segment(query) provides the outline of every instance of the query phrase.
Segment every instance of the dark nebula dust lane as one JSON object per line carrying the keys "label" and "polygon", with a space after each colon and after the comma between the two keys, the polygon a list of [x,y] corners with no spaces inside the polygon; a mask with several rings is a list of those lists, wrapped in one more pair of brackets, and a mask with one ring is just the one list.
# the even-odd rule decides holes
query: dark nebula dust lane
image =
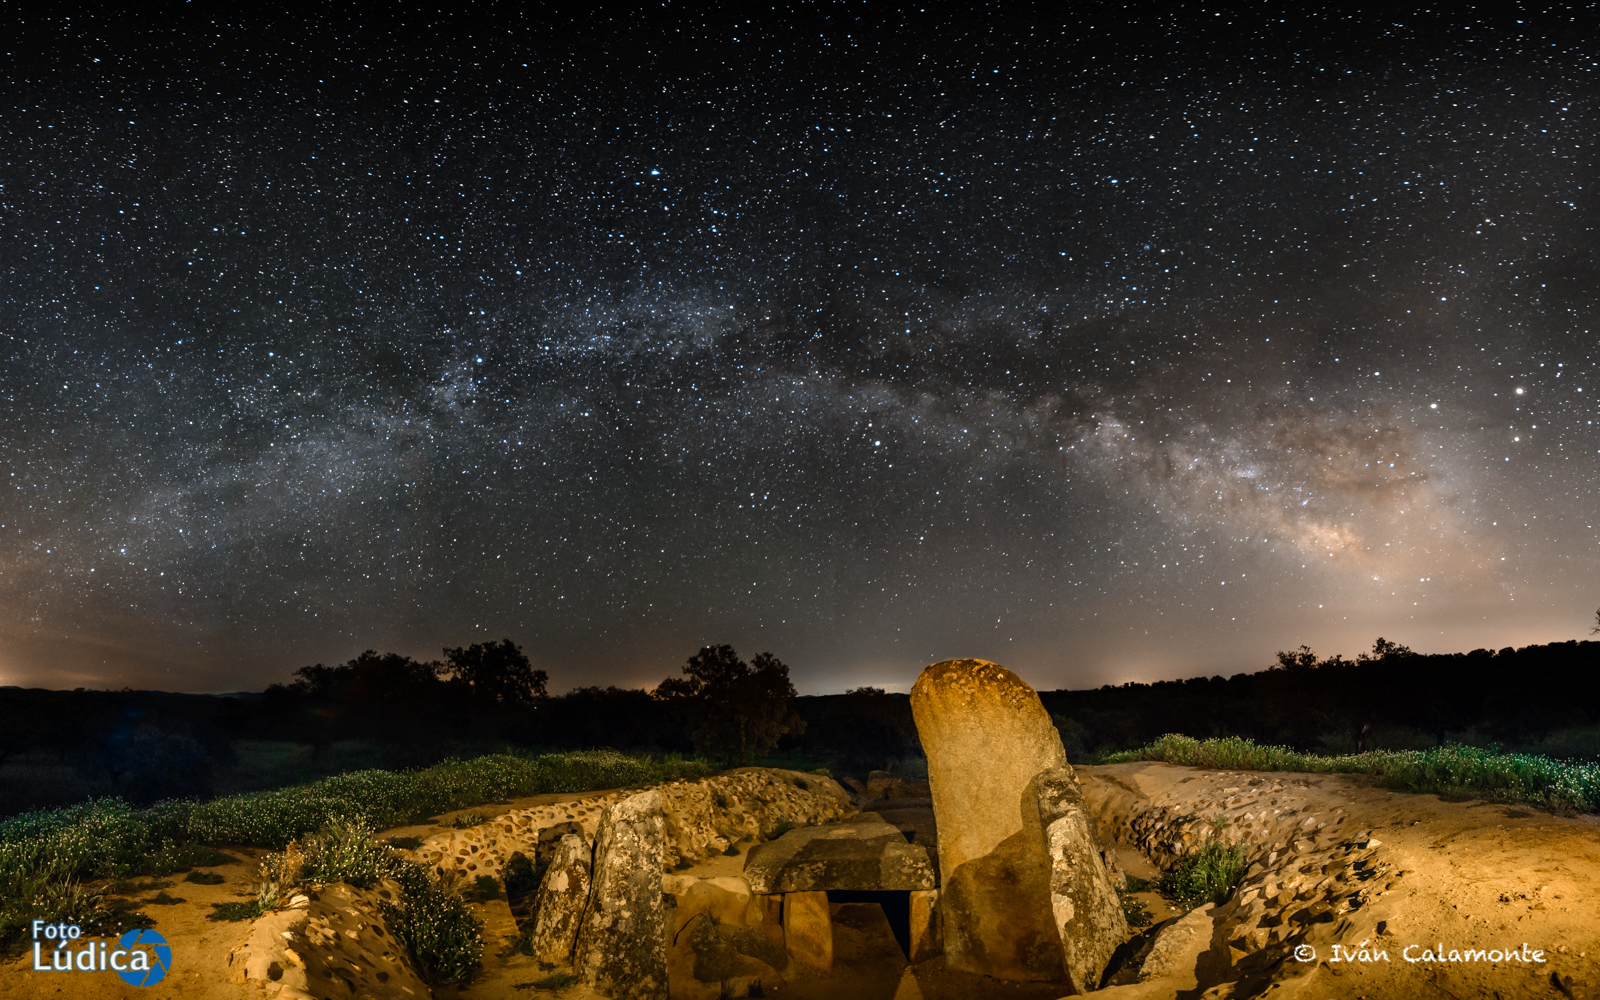
{"label": "dark nebula dust lane", "polygon": [[514,637],[553,684],[653,684],[705,642],[783,657],[804,693],[907,684],[924,663],[959,655],[991,658],[1047,689],[1259,668],[1298,644],[1353,656],[1379,636],[1432,652],[1580,637],[1600,600],[1600,357],[1596,254],[1597,66],[1581,21],[1541,12],[1492,19],[1403,10],[1375,18],[1087,8],[1059,24],[928,11],[687,16],[635,13],[377,20],[11,18],[0,133],[0,684],[254,691],[311,662],[341,662],[370,647],[432,658],[445,645]]}

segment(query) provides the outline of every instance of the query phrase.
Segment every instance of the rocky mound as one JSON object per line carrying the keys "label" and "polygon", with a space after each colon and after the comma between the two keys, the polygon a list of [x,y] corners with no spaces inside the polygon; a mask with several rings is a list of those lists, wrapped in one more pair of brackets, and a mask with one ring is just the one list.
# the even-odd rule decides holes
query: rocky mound
{"label": "rocky mound", "polygon": [[[744,839],[765,840],[781,829],[833,822],[855,811],[848,794],[833,780],[813,774],[762,768],[744,768],[707,779],[661,784],[665,830],[662,864],[665,871],[686,868],[700,859],[718,854]],[[613,791],[564,802],[508,812],[468,829],[436,834],[409,855],[443,873],[454,868],[471,877],[482,875],[500,877],[503,866],[515,852],[532,857],[543,832],[567,824],[592,843],[604,811],[627,795],[628,791]]]}
{"label": "rocky mound", "polygon": [[237,986],[253,985],[279,1000],[316,1000],[336,996],[356,996],[378,1000],[417,1000],[432,994],[414,971],[403,945],[397,942],[379,915],[379,901],[398,899],[399,887],[390,881],[368,891],[342,883],[309,889],[291,898],[287,906],[258,918],[228,956],[229,981]]}
{"label": "rocky mound", "polygon": [[1565,818],[1486,802],[1449,803],[1432,796],[1390,792],[1357,779],[1324,775],[1208,771],[1154,762],[1080,768],[1084,791],[1104,842],[1135,850],[1163,868],[1210,842],[1243,848],[1249,867],[1238,890],[1220,905],[1205,906],[1143,934],[1121,956],[1106,997],[1168,997],[1178,994],[1223,998],[1291,995],[1322,998],[1425,997],[1597,996],[1600,922],[1588,902],[1600,888],[1600,818]]}

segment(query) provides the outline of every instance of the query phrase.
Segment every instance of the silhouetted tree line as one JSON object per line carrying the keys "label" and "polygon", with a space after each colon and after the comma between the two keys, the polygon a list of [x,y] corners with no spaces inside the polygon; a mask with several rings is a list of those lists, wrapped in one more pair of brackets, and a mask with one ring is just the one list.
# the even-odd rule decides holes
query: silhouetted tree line
{"label": "silhouetted tree line", "polygon": [[1419,654],[1380,637],[1371,652],[1350,660],[1338,655],[1321,659],[1308,647],[1278,653],[1277,664],[1262,672],[1102,687],[1095,690],[1042,692],[1040,697],[1057,722],[1070,755],[1138,747],[1170,731],[1199,737],[1238,736],[1308,751],[1335,752],[1416,748],[1461,740],[1499,743],[1509,748],[1536,745],[1562,731],[1600,724],[1600,642],[1584,641],[1449,654]]}
{"label": "silhouetted tree line", "polygon": [[[706,646],[653,691],[589,686],[552,697],[546,678],[510,640],[445,650],[431,663],[369,651],[339,666],[312,665],[258,695],[211,696],[125,691],[0,690],[0,815],[106,793],[138,802],[212,794],[214,776],[233,761],[235,739],[309,744],[315,757],[339,741],[363,741],[377,748],[381,766],[403,767],[505,748],[552,749],[611,747],[623,750],[702,754],[732,764],[749,762],[774,749],[828,764],[844,774],[887,768],[922,753],[906,696],[866,686],[833,696],[796,697],[787,666],[767,652],[746,663],[728,646]],[[1041,693],[1072,760],[1084,761],[1095,752],[1139,747],[1169,731],[1202,737],[1235,735],[1305,750],[1343,752],[1433,745],[1463,739],[1527,748],[1560,733],[1600,726],[1600,641],[1573,642],[1425,656],[1380,638],[1368,654],[1322,658],[1306,647],[1280,653],[1273,667],[1256,673]]]}
{"label": "silhouetted tree line", "polygon": [[546,671],[534,669],[526,655],[510,640],[445,649],[441,661],[418,661],[398,654],[367,651],[343,665],[331,667],[319,664],[298,669],[291,684],[268,686],[261,704],[272,725],[271,736],[257,730],[257,737],[311,743],[316,756],[337,740],[363,740],[411,747],[417,763],[436,757],[442,744],[516,741],[525,736],[532,713],[548,699]]}

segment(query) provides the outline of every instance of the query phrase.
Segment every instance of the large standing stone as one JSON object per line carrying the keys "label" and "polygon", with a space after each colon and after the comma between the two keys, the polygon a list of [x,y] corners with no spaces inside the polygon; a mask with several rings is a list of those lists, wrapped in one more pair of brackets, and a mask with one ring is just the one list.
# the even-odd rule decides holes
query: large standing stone
{"label": "large standing stone", "polygon": [[969,659],[940,662],[925,669],[911,690],[911,708],[928,761],[930,786],[938,830],[938,853],[942,883],[939,903],[947,964],[952,968],[1011,980],[1052,981],[1064,978],[1062,946],[1050,904],[1050,865],[1040,845],[1036,825],[1032,837],[1024,828],[1027,814],[1038,824],[1038,806],[1028,795],[1031,779],[1045,769],[1067,767],[1059,735],[1035,692],[1011,672],[989,661]]}
{"label": "large standing stone", "polygon": [[833,963],[833,932],[830,905],[825,891],[788,892],[783,897],[782,916],[785,942],[789,957],[797,964],[825,972],[831,971]]}
{"label": "large standing stone", "polygon": [[653,789],[624,798],[609,809],[600,821],[595,848],[590,899],[580,927],[573,969],[584,984],[614,1000],[664,1000],[668,995],[666,956],[666,910],[662,881],[663,819],[661,792]]}
{"label": "large standing stone", "polygon": [[764,894],[759,897],[763,913],[762,929],[777,946],[786,950],[782,925],[782,894]]}
{"label": "large standing stone", "polygon": [[938,889],[913,891],[909,893],[910,935],[908,961],[915,964],[938,955],[942,950],[942,938],[938,923]]}
{"label": "large standing stone", "polygon": [[1065,970],[1079,993],[1095,990],[1113,953],[1128,937],[1126,917],[1101,852],[1077,777],[1069,767],[1045,770],[1033,778],[1031,788],[1043,850],[1050,862],[1050,900],[1056,928],[1062,943]]}
{"label": "large standing stone", "polygon": [[534,928],[531,940],[533,954],[537,961],[563,965],[571,960],[579,929],[588,901],[591,884],[591,850],[580,835],[568,833],[557,842],[538,892]]}

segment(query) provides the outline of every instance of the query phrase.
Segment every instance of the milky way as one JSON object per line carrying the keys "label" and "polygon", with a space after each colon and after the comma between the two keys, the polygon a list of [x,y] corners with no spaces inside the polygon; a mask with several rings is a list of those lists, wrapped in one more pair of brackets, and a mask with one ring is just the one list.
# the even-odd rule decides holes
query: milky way
{"label": "milky way", "polygon": [[1406,11],[1367,21],[1295,14],[1291,20],[1087,9],[1072,24],[977,22],[937,13],[804,21],[587,15],[587,20],[112,22],[84,18],[14,22],[0,114],[0,335],[0,522],[0,684],[255,691],[308,663],[344,661],[367,647],[435,657],[442,646],[511,636],[552,676],[552,686],[653,683],[708,641],[777,653],[805,692],[908,683],[925,662],[961,655],[997,659],[1042,688],[1257,669],[1297,644],[1353,656],[1380,635],[1431,652],[1581,637],[1600,602],[1595,251],[1596,66],[1566,20],[1453,21]]}

